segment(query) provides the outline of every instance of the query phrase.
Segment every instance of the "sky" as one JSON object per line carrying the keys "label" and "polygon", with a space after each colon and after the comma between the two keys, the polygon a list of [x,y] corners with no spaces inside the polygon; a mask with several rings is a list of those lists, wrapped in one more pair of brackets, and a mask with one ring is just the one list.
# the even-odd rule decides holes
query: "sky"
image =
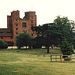
{"label": "sky", "polygon": [[47,23],[52,23],[57,16],[59,16],[63,17],[64,16],[69,18],[69,20],[71,20],[75,21],[75,8],[74,10],[75,6],[75,0],[0,0],[0,28],[6,28],[7,26],[7,15],[10,15],[13,10],[19,10],[20,12],[20,17],[23,18],[24,16],[24,12],[29,11],[35,11],[37,16],[37,25],[41,25]]}

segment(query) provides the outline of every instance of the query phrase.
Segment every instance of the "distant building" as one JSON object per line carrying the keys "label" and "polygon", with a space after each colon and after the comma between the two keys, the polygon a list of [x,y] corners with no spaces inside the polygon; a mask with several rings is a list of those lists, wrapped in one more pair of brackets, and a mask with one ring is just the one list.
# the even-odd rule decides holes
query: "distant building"
{"label": "distant building", "polygon": [[17,9],[17,11],[12,11],[10,16],[7,16],[7,28],[0,28],[0,39],[1,39],[8,43],[9,44],[11,44],[13,42],[15,46],[16,41],[16,37],[18,34],[26,31],[27,32],[34,37],[38,36],[34,33],[36,32],[33,33],[31,29],[32,26],[36,26],[36,13],[33,11],[25,12],[25,15],[22,20],[20,17],[20,13]]}

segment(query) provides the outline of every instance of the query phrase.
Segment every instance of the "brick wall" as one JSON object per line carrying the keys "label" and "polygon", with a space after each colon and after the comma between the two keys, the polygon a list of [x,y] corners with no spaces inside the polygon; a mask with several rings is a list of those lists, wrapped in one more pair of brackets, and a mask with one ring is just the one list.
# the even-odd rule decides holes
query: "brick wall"
{"label": "brick wall", "polygon": [[[13,37],[12,36],[12,40],[9,35],[9,37],[3,37],[3,40],[8,41],[9,43],[9,41],[13,41],[15,46],[16,41],[16,36],[20,33],[24,32],[25,30],[27,32],[34,37],[38,36],[36,34],[36,32],[33,33],[32,29],[31,31],[31,26],[36,26],[37,22],[36,17],[36,13],[33,11],[25,12],[25,15],[23,19],[20,18],[20,11],[16,10],[18,11],[12,11],[10,16],[7,16],[7,28],[10,29],[11,32]],[[8,39],[9,39],[10,40],[8,40]]]}

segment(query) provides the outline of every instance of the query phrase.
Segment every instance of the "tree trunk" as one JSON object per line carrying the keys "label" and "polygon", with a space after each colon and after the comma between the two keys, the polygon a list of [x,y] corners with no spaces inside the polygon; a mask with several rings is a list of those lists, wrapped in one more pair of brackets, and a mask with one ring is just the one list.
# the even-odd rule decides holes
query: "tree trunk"
{"label": "tree trunk", "polygon": [[29,46],[29,49],[31,49],[31,46]]}
{"label": "tree trunk", "polygon": [[52,50],[53,48],[53,46],[51,45]]}
{"label": "tree trunk", "polygon": [[18,49],[21,49],[21,47],[18,47]]}
{"label": "tree trunk", "polygon": [[47,48],[47,55],[49,52],[49,45]]}

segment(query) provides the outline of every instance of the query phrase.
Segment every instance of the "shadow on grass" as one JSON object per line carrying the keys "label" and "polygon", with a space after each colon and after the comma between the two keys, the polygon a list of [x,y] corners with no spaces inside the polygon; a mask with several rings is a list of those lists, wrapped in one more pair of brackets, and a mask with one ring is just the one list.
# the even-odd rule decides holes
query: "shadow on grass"
{"label": "shadow on grass", "polygon": [[[47,49],[45,48],[33,49],[29,49],[23,48],[25,49],[4,49],[0,51],[7,51],[14,52],[27,54],[31,54],[38,55],[38,56],[43,55],[45,58],[45,56],[47,53]],[[50,48],[50,53],[48,54],[53,53],[54,54],[55,53],[56,54],[61,53],[60,50],[55,48],[53,49]]]}
{"label": "shadow on grass", "polygon": [[7,51],[15,52],[27,54],[32,54],[36,55],[41,54],[46,54],[46,48],[41,48],[37,49],[7,49]]}

